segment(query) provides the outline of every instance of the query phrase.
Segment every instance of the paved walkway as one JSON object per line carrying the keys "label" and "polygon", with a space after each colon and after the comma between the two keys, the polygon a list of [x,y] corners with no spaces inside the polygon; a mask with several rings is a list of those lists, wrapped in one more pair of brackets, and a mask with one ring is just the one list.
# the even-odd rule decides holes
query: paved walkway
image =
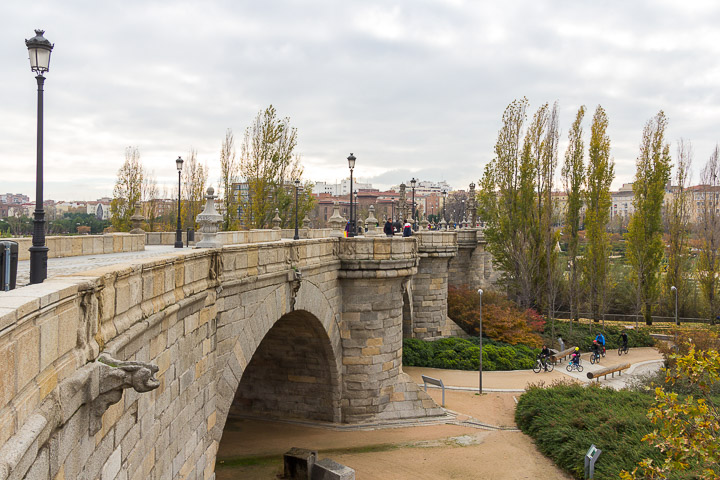
{"label": "paved walkway", "polygon": [[[541,372],[537,374],[531,370],[499,371],[483,372],[483,391],[494,392],[523,392],[528,385],[542,382],[549,384],[556,380],[573,379],[585,383],[597,380],[588,380],[587,374],[607,367],[621,364],[630,363],[631,367],[619,375],[605,379],[600,379],[599,384],[619,389],[624,387],[628,381],[638,376],[658,371],[662,367],[663,357],[656,349],[650,347],[636,348],[631,347],[628,355],[618,356],[616,350],[608,351],[605,357],[601,358],[600,363],[594,365],[589,362],[589,353],[582,356],[583,373],[575,371],[570,373],[566,371],[567,361],[557,365],[552,372]],[[479,373],[475,371],[449,370],[421,367],[412,367],[404,366],[403,371],[419,384],[423,383],[421,375],[442,379],[447,388],[463,390],[478,390]]]}
{"label": "paved walkway", "polygon": [[[50,278],[56,276],[82,272],[105,266],[117,264],[131,263],[136,260],[150,258],[173,252],[175,250],[174,246],[164,245],[146,245],[144,251],[128,252],[109,254],[102,254],[56,258],[52,258],[48,259],[47,277]],[[18,268],[16,284],[18,288],[29,284],[29,276],[30,260],[18,261]]]}

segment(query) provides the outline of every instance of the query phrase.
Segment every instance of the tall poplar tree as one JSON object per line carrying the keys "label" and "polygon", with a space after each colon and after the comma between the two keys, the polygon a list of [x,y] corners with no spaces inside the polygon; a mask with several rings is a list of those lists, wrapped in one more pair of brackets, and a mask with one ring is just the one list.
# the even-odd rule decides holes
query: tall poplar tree
{"label": "tall poplar tree", "polygon": [[191,148],[185,160],[182,171],[182,178],[183,202],[182,207],[185,219],[184,226],[187,228],[195,228],[197,216],[203,211],[208,177],[208,167],[199,163],[196,149]]}
{"label": "tall poplar tree", "polygon": [[693,154],[691,143],[680,138],[677,149],[677,167],[675,175],[675,185],[673,189],[672,198],[666,211],[667,227],[669,234],[668,268],[664,284],[664,293],[669,305],[674,305],[675,299],[675,293],[670,289],[674,286],[677,290],[678,310],[682,315],[687,299],[690,286],[687,276],[689,269],[689,254],[687,242],[689,231],[689,210],[691,199],[688,191],[689,177]]}
{"label": "tall poplar tree", "polygon": [[559,138],[558,115],[558,105],[556,101],[549,113],[541,158],[540,194],[539,199],[542,203],[540,222],[540,235],[544,258],[542,269],[544,273],[544,294],[542,298],[546,302],[545,311],[547,318],[551,319],[551,338],[554,338],[554,323],[555,307],[561,274],[558,261],[558,253],[556,248],[559,238],[559,232],[552,221],[555,208],[555,203],[552,195],[557,164],[557,151]]}
{"label": "tall poplar tree", "polygon": [[113,198],[110,206],[111,224],[116,231],[128,231],[132,228],[130,218],[134,213],[135,207],[135,203],[140,201],[142,197],[142,192],[145,173],[140,161],[140,155],[138,147],[127,147],[125,151],[125,160],[118,172],[116,181],[113,192]]}
{"label": "tall poplar tree", "polygon": [[706,308],[706,312],[710,322],[714,325],[716,316],[720,314],[720,299],[718,293],[720,270],[720,214],[718,210],[720,206],[720,201],[718,197],[720,193],[720,149],[717,145],[701,173],[701,184],[699,192],[700,198],[698,209],[698,220],[696,224],[697,234],[701,244],[697,264],[697,279]]}
{"label": "tall poplar tree", "polygon": [[664,112],[660,111],[654,118],[648,121],[644,129],[637,164],[637,170],[633,189],[634,197],[633,201],[634,212],[630,220],[626,236],[627,242],[627,255],[636,289],[638,303],[647,325],[652,325],[652,307],[658,295],[659,273],[664,247],[662,239],[662,212],[665,190],[670,177],[671,160],[669,151],[670,147],[665,141],[664,137],[667,121]]}
{"label": "tall poplar tree", "polygon": [[[289,226],[294,210],[294,180],[302,177],[303,169],[295,152],[297,141],[297,129],[291,126],[289,118],[278,118],[275,108],[271,105],[264,110],[258,113],[251,127],[246,129],[241,151],[240,172],[248,184],[248,198],[243,206],[243,224],[249,228],[261,228],[270,226],[277,207],[284,226]],[[303,218],[305,212],[301,210],[298,217]]]}
{"label": "tall poplar tree", "polygon": [[610,251],[610,243],[607,231],[611,204],[610,188],[614,175],[614,163],[610,156],[610,140],[607,134],[608,122],[607,115],[602,107],[598,106],[593,117],[591,128],[591,135],[588,152],[588,160],[585,191],[586,210],[585,215],[585,226],[587,241],[586,252],[583,265],[585,283],[587,287],[588,301],[593,319],[596,323],[604,312],[605,306],[605,300],[608,284],[608,258]]}
{"label": "tall poplar tree", "polygon": [[234,137],[232,130],[228,129],[222,144],[220,158],[221,178],[221,182],[224,207],[222,230],[226,231],[235,229],[238,225],[237,218],[237,203],[238,199],[234,198],[232,186],[238,181],[239,167],[236,160],[236,153],[234,145]]}
{"label": "tall poplar tree", "polygon": [[[522,179],[527,184],[527,178],[522,178],[520,164],[521,153],[520,148],[528,101],[524,98],[512,102],[503,112],[502,123],[495,146],[495,158],[486,165],[485,171],[480,183],[479,196],[480,215],[486,226],[484,231],[488,250],[493,254],[494,262],[502,273],[501,282],[506,286],[509,296],[527,305],[532,292],[528,292],[523,290],[528,283],[526,263],[524,259],[525,252],[532,247],[524,222],[528,212],[524,204],[527,194],[521,199]],[[532,176],[532,171],[526,172],[524,177]],[[533,188],[529,190],[532,195]]]}
{"label": "tall poplar tree", "polygon": [[580,270],[578,262],[579,240],[579,234],[581,223],[581,212],[583,204],[583,196],[582,187],[585,180],[584,153],[583,131],[582,124],[586,109],[582,105],[578,110],[575,120],[572,125],[568,137],[568,146],[565,153],[565,161],[561,173],[567,198],[567,209],[565,213],[564,229],[568,237],[569,280],[568,297],[570,307],[571,319],[579,320],[580,280]]}

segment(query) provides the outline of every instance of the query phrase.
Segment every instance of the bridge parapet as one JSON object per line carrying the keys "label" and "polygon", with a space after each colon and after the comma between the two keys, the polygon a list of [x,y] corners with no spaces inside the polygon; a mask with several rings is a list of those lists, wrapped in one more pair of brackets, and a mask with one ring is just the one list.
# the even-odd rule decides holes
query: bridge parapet
{"label": "bridge parapet", "polygon": [[451,286],[466,285],[473,289],[484,288],[496,282],[499,273],[493,267],[491,254],[485,250],[486,241],[482,229],[469,228],[458,230],[458,254],[449,264],[450,273],[449,278]]}
{"label": "bridge parapet", "polygon": [[414,238],[376,237],[354,237],[340,239],[338,256],[341,262],[341,269],[340,274],[341,278],[374,278],[403,277],[415,274],[417,270],[418,260],[417,242]]}

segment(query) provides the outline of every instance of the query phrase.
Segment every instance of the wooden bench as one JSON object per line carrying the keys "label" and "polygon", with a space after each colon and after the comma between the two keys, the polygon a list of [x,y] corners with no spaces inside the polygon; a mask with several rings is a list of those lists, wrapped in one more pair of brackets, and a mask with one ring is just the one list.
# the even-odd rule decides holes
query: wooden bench
{"label": "wooden bench", "polygon": [[614,373],[617,372],[621,375],[621,370],[629,368],[632,365],[628,363],[626,364],[620,364],[612,366],[593,372],[587,372],[587,378],[590,379],[596,378],[598,382],[601,376],[605,377],[610,373],[614,378]]}
{"label": "wooden bench", "polygon": [[554,363],[561,363],[563,359],[564,359],[573,353],[576,347],[571,347],[560,352],[554,353],[554,354],[550,356],[550,360]]}
{"label": "wooden bench", "polygon": [[442,405],[444,408],[445,398],[445,388],[443,383],[441,379],[437,379],[423,375],[422,376],[422,380],[423,378],[425,392],[427,392],[427,386],[429,382],[429,384],[441,387],[442,391]]}

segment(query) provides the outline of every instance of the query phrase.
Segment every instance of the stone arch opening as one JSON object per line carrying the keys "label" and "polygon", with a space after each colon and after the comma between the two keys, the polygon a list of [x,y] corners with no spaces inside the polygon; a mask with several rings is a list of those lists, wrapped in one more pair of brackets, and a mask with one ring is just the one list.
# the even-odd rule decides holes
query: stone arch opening
{"label": "stone arch opening", "polygon": [[414,336],[412,291],[409,283],[404,286],[403,291],[402,325],[403,333],[403,338],[413,338]]}
{"label": "stone arch opening", "polygon": [[338,420],[341,392],[340,383],[336,370],[336,362],[328,335],[319,320],[312,314],[306,311],[293,311],[282,316],[267,333],[260,343],[243,373],[233,399],[228,416],[234,418],[253,416],[276,418],[295,418],[333,422]]}

